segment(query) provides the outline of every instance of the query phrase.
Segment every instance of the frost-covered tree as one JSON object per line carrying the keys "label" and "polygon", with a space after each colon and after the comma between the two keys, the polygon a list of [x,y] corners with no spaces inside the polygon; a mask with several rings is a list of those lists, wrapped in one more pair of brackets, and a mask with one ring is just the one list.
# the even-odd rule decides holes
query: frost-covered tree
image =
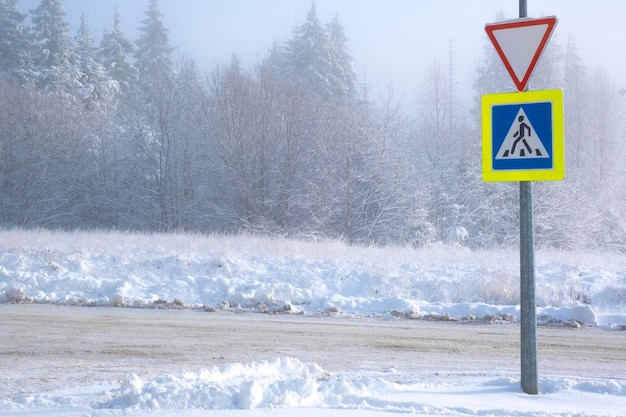
{"label": "frost-covered tree", "polygon": [[157,82],[163,81],[173,76],[174,70],[174,65],[171,55],[174,49],[170,45],[168,31],[163,22],[163,16],[159,8],[158,0],[150,0],[149,6],[145,12],[146,17],[142,22],[140,29],[140,37],[136,43],[135,57],[141,84],[145,86]]}
{"label": "frost-covered tree", "polygon": [[139,28],[140,36],[136,44],[135,56],[139,79],[137,92],[128,99],[129,107],[126,116],[135,149],[136,163],[133,187],[145,198],[137,200],[138,209],[151,228],[166,230],[180,227],[176,199],[176,172],[172,165],[176,163],[180,143],[176,128],[177,120],[184,109],[177,105],[172,98],[176,95],[175,69],[171,56],[173,49],[169,43],[168,31],[164,24],[157,0],[151,0],[145,13],[146,17]]}
{"label": "frost-covered tree", "polygon": [[69,26],[65,19],[65,12],[61,0],[41,0],[37,8],[31,10],[31,18],[33,25],[35,44],[33,60],[34,69],[37,73],[39,86],[53,91],[67,91],[75,87],[75,74],[71,70],[71,65],[74,59],[74,46],[69,34]]}
{"label": "frost-covered tree", "polygon": [[105,28],[101,39],[99,51],[97,56],[107,72],[108,76],[119,83],[121,90],[126,91],[136,84],[138,78],[137,69],[129,60],[135,50],[135,44],[126,37],[121,27],[121,18],[117,8],[115,10],[112,29]]}
{"label": "frost-covered tree", "polygon": [[[215,180],[217,188],[222,190],[220,201],[216,201],[216,208],[224,214],[219,221],[232,227],[251,230],[275,231],[278,226],[277,221],[276,210],[281,204],[277,183],[280,173],[279,161],[281,157],[280,143],[282,138],[280,132],[283,122],[278,118],[283,116],[285,122],[290,119],[276,107],[282,103],[290,103],[294,109],[301,109],[297,104],[286,97],[272,84],[273,78],[265,78],[262,83],[254,77],[242,71],[237,57],[233,57],[229,66],[217,68],[211,75],[207,103],[203,106],[204,114],[202,126],[210,142],[210,154],[215,156],[213,167]],[[299,140],[299,135],[293,131],[292,140]]]}
{"label": "frost-covered tree", "polygon": [[330,236],[355,243],[376,243],[401,242],[408,236],[407,227],[416,217],[411,215],[412,182],[407,180],[407,165],[394,140],[392,132],[398,132],[391,117],[377,118],[373,109],[353,103],[319,100],[319,95],[304,85],[277,75],[272,67],[261,66],[254,74],[243,71],[235,59],[230,66],[216,70],[212,77],[207,102],[202,108],[204,112],[203,128],[209,140],[208,154],[217,158],[212,165],[214,184],[221,192],[215,202],[216,212],[223,213],[221,221],[235,228],[287,235]]}
{"label": "frost-covered tree", "polygon": [[333,114],[325,121],[333,128],[322,136],[320,147],[316,151],[322,158],[315,168],[315,181],[320,190],[318,217],[327,216],[325,227],[330,236],[340,237],[351,243],[374,244],[405,243],[408,238],[413,242],[421,237],[413,235],[421,221],[419,217],[420,202],[414,200],[417,193],[410,175],[408,155],[399,149],[393,115],[383,112],[374,111],[359,105],[337,107],[331,110]]}
{"label": "frost-covered tree", "polygon": [[297,75],[303,78],[319,91],[326,94],[331,94],[330,80],[327,78],[332,69],[328,36],[317,15],[315,3],[312,4],[307,16],[306,22],[302,25],[295,27],[293,31],[293,38],[287,42],[287,48],[288,66],[287,70],[292,75]]}
{"label": "frost-covered tree", "polygon": [[81,14],[81,22],[75,42],[76,48],[76,62],[75,66],[78,72],[78,82],[75,92],[76,97],[90,110],[99,103],[111,101],[115,96],[118,90],[117,83],[109,79],[104,68],[97,60],[96,54],[97,54],[89,28],[86,14]]}
{"label": "frost-covered tree", "polygon": [[267,55],[263,61],[263,66],[266,72],[270,72],[274,75],[282,74],[285,70],[286,66],[286,58],[283,47],[279,41],[275,41],[272,45],[268,51]]}
{"label": "frost-covered tree", "polygon": [[335,92],[335,87],[339,82],[334,75],[330,47],[330,42],[327,32],[318,17],[315,4],[313,2],[304,24],[294,27],[293,36],[287,43],[285,51],[285,66],[284,73],[289,76],[296,77],[301,80],[311,89],[324,98],[332,98]]}
{"label": "frost-covered tree", "polygon": [[336,15],[331,22],[327,26],[329,41],[330,53],[333,76],[331,79],[333,83],[333,97],[340,99],[354,99],[356,96],[356,74],[352,66],[353,60],[348,51],[347,42],[349,41],[345,35],[343,26],[341,25]]}
{"label": "frost-covered tree", "polygon": [[81,224],[85,185],[89,176],[88,149],[88,136],[84,118],[76,110],[72,100],[58,95],[43,94],[34,90],[20,87],[2,80],[0,84],[0,169],[0,224],[8,226],[33,227],[75,227]]}
{"label": "frost-covered tree", "polygon": [[22,84],[27,83],[32,75],[30,48],[31,43],[29,31],[25,25],[26,14],[21,12],[17,8],[17,0],[2,0],[0,3],[0,70]]}
{"label": "frost-covered tree", "polygon": [[[462,231],[470,227],[472,221],[467,218],[475,202],[471,197],[480,180],[475,175],[477,168],[475,155],[479,154],[477,134],[466,122],[465,111],[456,102],[453,89],[454,79],[452,72],[452,55],[450,55],[450,64],[444,67],[439,60],[434,60],[429,67],[419,92],[418,107],[414,137],[409,149],[415,162],[417,173],[428,189],[428,210],[430,222],[435,228],[437,239],[441,241],[451,241],[451,237],[463,235]],[[477,235],[472,229],[471,236]]]}
{"label": "frost-covered tree", "polygon": [[318,97],[343,102],[354,100],[356,96],[356,74],[352,68],[352,57],[348,54],[347,41],[343,28],[336,16],[328,25],[323,25],[318,17],[315,3],[313,2],[304,23],[293,28],[292,37],[283,45],[276,43],[272,46],[264,63],[265,68],[270,69],[293,82],[298,82],[315,93]]}
{"label": "frost-covered tree", "polygon": [[586,148],[590,143],[592,136],[590,118],[588,107],[588,99],[591,95],[589,78],[589,74],[578,53],[576,44],[572,37],[568,35],[565,57],[563,87],[565,91],[564,98],[566,111],[564,116],[565,120],[566,153],[568,177],[576,186],[585,178],[584,167]]}
{"label": "frost-covered tree", "polygon": [[608,75],[606,71],[598,67],[591,73],[591,89],[592,93],[588,100],[588,108],[591,113],[589,120],[590,126],[593,133],[593,141],[585,144],[586,154],[587,159],[591,162],[589,176],[591,180],[589,189],[599,197],[607,196],[612,194],[615,182],[611,180],[619,174],[619,168],[623,166],[623,158],[626,147],[622,138],[622,132],[621,128],[624,122],[623,107],[617,92],[618,86]]}
{"label": "frost-covered tree", "polygon": [[88,67],[94,67],[99,64],[96,63],[95,56],[96,52],[88,24],[88,17],[83,13],[80,19],[80,24],[76,39],[76,46],[75,50],[76,56],[76,61],[78,66],[82,71]]}

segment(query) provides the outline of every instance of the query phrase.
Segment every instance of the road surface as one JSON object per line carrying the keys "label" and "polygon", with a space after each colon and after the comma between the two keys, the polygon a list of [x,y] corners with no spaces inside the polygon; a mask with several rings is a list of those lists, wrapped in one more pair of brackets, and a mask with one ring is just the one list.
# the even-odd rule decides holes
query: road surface
{"label": "road surface", "polygon": [[[318,317],[292,315],[268,315],[252,313],[206,312],[202,311],[72,307],[48,305],[0,304],[0,398],[19,393],[40,392],[66,387],[87,386],[121,380],[130,371],[144,378],[166,373],[178,374],[183,371],[196,371],[210,366],[236,362],[247,363],[279,357],[291,357],[318,364],[328,372],[387,371],[434,373],[519,372],[519,326],[515,324],[471,325],[454,323],[364,318]],[[592,328],[572,329],[539,327],[538,332],[539,375],[626,378],[626,332]]]}

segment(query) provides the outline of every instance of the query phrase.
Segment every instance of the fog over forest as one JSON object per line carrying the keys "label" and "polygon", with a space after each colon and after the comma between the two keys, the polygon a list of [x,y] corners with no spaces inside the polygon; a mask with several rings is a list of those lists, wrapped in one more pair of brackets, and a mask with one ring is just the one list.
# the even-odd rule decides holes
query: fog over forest
{"label": "fog over forest", "polygon": [[[375,95],[356,72],[348,34],[339,17],[321,20],[314,2],[287,38],[277,40],[254,65],[243,64],[234,51],[230,62],[218,63],[208,71],[197,65],[197,57],[181,55],[172,42],[157,0],[147,0],[134,39],[121,30],[125,16],[112,11],[110,24],[96,37],[85,15],[80,22],[68,22],[61,0],[40,0],[35,8],[22,13],[19,0],[0,0],[0,228],[107,229],[153,232],[258,233],[300,238],[332,238],[356,244],[427,246],[440,241],[475,248],[507,247],[518,244],[518,183],[484,183],[481,176],[480,96],[512,90],[510,79],[494,49],[487,44],[472,73],[473,106],[461,105],[453,59],[432,59],[416,93],[390,90]],[[540,247],[577,248],[626,251],[626,149],[620,133],[624,128],[624,91],[604,68],[584,62],[572,37],[562,36],[552,39],[531,81],[534,90],[562,88],[565,100],[566,180],[533,183],[536,241]]]}

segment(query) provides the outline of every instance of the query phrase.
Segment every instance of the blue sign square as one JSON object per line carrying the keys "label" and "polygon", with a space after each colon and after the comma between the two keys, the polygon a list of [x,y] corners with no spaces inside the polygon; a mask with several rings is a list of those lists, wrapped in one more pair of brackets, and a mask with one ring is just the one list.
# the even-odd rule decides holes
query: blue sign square
{"label": "blue sign square", "polygon": [[[552,102],[537,102],[533,103],[492,105],[492,166],[494,171],[519,170],[552,169],[554,164],[553,148],[552,111]],[[535,146],[531,146],[534,141]]]}

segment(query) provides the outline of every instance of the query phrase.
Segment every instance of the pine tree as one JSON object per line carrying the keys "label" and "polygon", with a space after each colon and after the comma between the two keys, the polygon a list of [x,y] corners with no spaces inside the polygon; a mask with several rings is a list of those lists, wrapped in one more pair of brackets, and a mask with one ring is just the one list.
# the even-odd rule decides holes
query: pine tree
{"label": "pine tree", "polygon": [[322,98],[340,101],[348,101],[356,99],[356,74],[352,68],[352,57],[348,54],[347,41],[343,27],[336,16],[330,23],[323,26],[318,17],[315,3],[313,2],[307,16],[305,23],[293,29],[293,36],[282,49],[276,44],[270,49],[268,57],[265,62],[266,67],[275,69],[279,74],[299,81]]}
{"label": "pine tree", "polygon": [[263,67],[271,74],[275,75],[279,75],[283,73],[286,68],[286,59],[283,47],[279,41],[275,41],[272,45],[263,61]]}
{"label": "pine tree", "polygon": [[126,38],[120,26],[121,20],[119,12],[115,8],[113,27],[111,30],[105,28],[102,37],[98,53],[98,57],[110,78],[118,82],[122,90],[125,91],[135,84],[138,78],[138,72],[136,67],[128,61],[128,57],[133,54],[135,47],[134,43]]}
{"label": "pine tree", "polygon": [[4,72],[14,79],[23,84],[27,83],[31,70],[31,64],[29,55],[30,47],[29,33],[24,22],[27,15],[17,10],[17,0],[2,0],[0,3],[0,71]]}
{"label": "pine tree", "polygon": [[174,65],[171,56],[173,50],[170,46],[168,32],[163,22],[163,16],[159,9],[158,0],[151,0],[148,8],[145,13],[147,17],[142,22],[143,26],[140,27],[141,35],[137,43],[137,48],[135,53],[136,61],[136,65],[139,71],[140,82],[144,85],[152,85],[156,81],[162,81],[171,78],[174,73]]}
{"label": "pine tree", "polygon": [[352,64],[352,57],[349,55],[347,45],[348,40],[345,35],[343,26],[341,25],[337,16],[335,16],[332,21],[327,26],[330,44],[330,53],[334,84],[333,89],[333,96],[342,99],[354,99],[356,95],[356,74],[353,69]]}
{"label": "pine tree", "polygon": [[102,102],[110,100],[115,96],[118,90],[117,83],[110,80],[107,75],[105,69],[97,60],[96,56],[97,52],[94,46],[94,43],[90,33],[86,14],[81,14],[81,22],[76,40],[76,63],[75,67],[78,72],[78,83],[75,90],[75,95],[84,102],[87,108],[92,108],[95,102]]}
{"label": "pine tree", "polygon": [[78,66],[83,69],[89,66],[96,66],[95,57],[95,49],[93,45],[93,40],[90,33],[87,16],[83,13],[81,16],[80,25],[76,39],[76,57]]}
{"label": "pine tree", "polygon": [[143,216],[151,222],[153,227],[165,230],[175,229],[180,226],[180,209],[178,194],[178,173],[180,150],[182,143],[178,136],[177,125],[181,118],[180,113],[183,109],[174,102],[173,98],[176,94],[176,72],[171,56],[173,49],[169,45],[168,31],[163,23],[163,17],[159,9],[157,0],[151,0],[146,13],[146,18],[139,29],[141,33],[135,53],[137,68],[139,72],[138,93],[131,96],[133,111],[137,112],[133,117],[136,124],[133,135],[138,152],[144,159],[137,168],[142,184],[134,184],[148,193],[149,197],[140,203]]}
{"label": "pine tree", "polygon": [[70,67],[74,57],[74,49],[72,41],[68,36],[69,26],[65,19],[65,12],[61,0],[41,0],[39,6],[31,11],[36,47],[34,54],[34,67],[37,72],[39,86],[54,91],[61,91],[70,89],[75,86],[74,79],[75,74],[70,73]]}
{"label": "pine tree", "polygon": [[333,72],[333,66],[331,61],[330,42],[328,35],[317,16],[315,3],[312,3],[306,22],[302,25],[294,28],[292,39],[288,41],[286,48],[286,67],[284,73],[300,79],[314,91],[325,98],[333,98],[334,88],[338,83]]}

